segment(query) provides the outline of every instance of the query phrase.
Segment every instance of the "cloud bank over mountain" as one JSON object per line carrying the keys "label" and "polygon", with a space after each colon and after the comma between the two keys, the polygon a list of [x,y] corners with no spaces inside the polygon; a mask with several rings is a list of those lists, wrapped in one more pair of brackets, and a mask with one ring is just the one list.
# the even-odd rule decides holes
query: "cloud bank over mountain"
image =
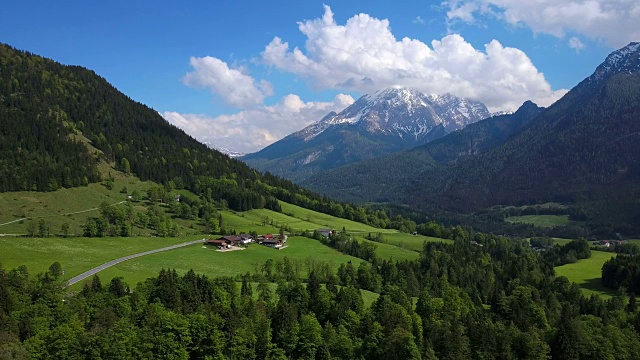
{"label": "cloud bank over mountain", "polygon": [[254,152],[278,140],[292,132],[299,130],[321,118],[326,114],[332,111],[338,112],[353,103],[354,99],[350,95],[338,94],[331,102],[305,102],[296,95],[290,93],[273,106],[262,106],[232,114],[214,117],[195,114],[181,114],[177,112],[166,111],[162,115],[170,123],[180,128],[202,142],[244,153]]}

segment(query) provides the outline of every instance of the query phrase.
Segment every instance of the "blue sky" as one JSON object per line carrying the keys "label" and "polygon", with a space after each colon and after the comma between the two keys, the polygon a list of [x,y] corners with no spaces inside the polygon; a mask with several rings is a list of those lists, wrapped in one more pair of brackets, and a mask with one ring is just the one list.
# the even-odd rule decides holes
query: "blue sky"
{"label": "blue sky", "polygon": [[340,110],[362,94],[389,86],[412,86],[426,92],[447,92],[483,101],[493,110],[514,109],[528,98],[547,106],[592,72],[608,53],[632,40],[640,40],[640,31],[634,20],[640,19],[640,6],[636,1],[614,0],[588,1],[578,0],[533,2],[508,0],[403,1],[320,1],[292,1],[103,1],[16,1],[3,4],[0,25],[0,42],[68,64],[81,65],[94,70],[127,95],[154,108],[167,119],[202,141],[240,151],[254,151],[319,119],[329,110]]}

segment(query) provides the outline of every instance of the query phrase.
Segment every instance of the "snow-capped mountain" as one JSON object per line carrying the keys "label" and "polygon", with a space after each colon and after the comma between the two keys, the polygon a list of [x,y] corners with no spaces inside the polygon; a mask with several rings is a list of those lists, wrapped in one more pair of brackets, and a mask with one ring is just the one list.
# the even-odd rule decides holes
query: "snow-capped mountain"
{"label": "snow-capped mountain", "polygon": [[388,88],[361,97],[354,103],[339,113],[329,113],[319,121],[275,143],[256,153],[244,156],[242,160],[262,171],[267,171],[296,181],[303,180],[316,172],[375,157],[403,150],[435,140],[470,124],[491,116],[485,105],[481,103],[447,94],[443,95],[428,95],[411,88]]}
{"label": "snow-capped mountain", "polygon": [[636,73],[640,72],[640,42],[633,42],[626,46],[609,54],[606,59],[586,81],[592,82],[601,80],[620,73]]}
{"label": "snow-capped mountain", "polygon": [[309,141],[328,129],[343,126],[356,125],[368,132],[400,137],[410,142],[418,141],[426,136],[435,128],[441,125],[447,133],[460,129],[471,123],[487,118],[491,115],[484,104],[466,99],[459,98],[452,95],[428,95],[410,88],[389,88],[370,94],[362,96],[359,100],[338,114],[330,113],[321,120],[294,134],[303,137],[305,141]]}
{"label": "snow-capped mountain", "polygon": [[515,113],[512,111],[499,111],[491,113],[490,117],[506,115],[511,115]]}
{"label": "snow-capped mountain", "polygon": [[223,147],[217,146],[207,142],[204,142],[205,145],[211,149],[217,150],[218,151],[232,158],[234,158],[241,157],[245,155],[244,153],[236,152]]}

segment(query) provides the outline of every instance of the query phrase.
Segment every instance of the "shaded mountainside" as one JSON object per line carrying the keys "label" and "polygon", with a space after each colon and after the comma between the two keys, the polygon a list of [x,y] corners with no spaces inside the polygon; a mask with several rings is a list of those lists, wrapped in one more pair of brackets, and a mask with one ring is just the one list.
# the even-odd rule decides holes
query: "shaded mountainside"
{"label": "shaded mountainside", "polygon": [[256,153],[244,156],[242,160],[262,171],[268,171],[299,182],[322,171],[404,150],[433,141],[490,115],[484,104],[448,95],[427,95],[412,89],[386,89],[362,97],[353,104],[338,114],[332,112],[319,121],[279,141]]}
{"label": "shaded mountainside", "polygon": [[[595,227],[613,227],[623,232],[640,228],[640,108],[640,45],[634,43],[611,54],[604,63],[597,68],[593,75],[583,81],[560,100],[531,120],[502,144],[499,138],[501,133],[496,137],[491,136],[478,147],[470,145],[460,148],[464,141],[457,141],[475,129],[470,128],[451,134],[423,148],[431,158],[426,161],[434,164],[436,159],[446,165],[432,167],[435,171],[428,170],[418,175],[410,168],[426,166],[414,164],[392,167],[394,174],[413,174],[410,184],[391,188],[390,199],[425,209],[436,207],[455,211],[472,212],[497,204],[520,205],[555,201],[582,205]],[[369,196],[384,193],[383,184],[376,176],[386,166],[379,162],[376,168],[362,168],[357,171],[367,175],[369,188],[358,193],[363,199],[372,200]],[[338,188],[344,181],[345,173],[328,173],[305,183],[309,187],[323,191],[329,188]],[[342,186],[346,198],[350,197],[349,186]],[[479,128],[490,121],[496,122],[495,117],[475,126]],[[458,156],[462,148],[466,151],[464,157]]]}
{"label": "shaded mountainside", "polygon": [[305,186],[323,193],[352,201],[360,201],[393,202],[401,199],[404,188],[412,185],[423,173],[443,171],[446,164],[461,161],[465,158],[479,154],[504,143],[512,135],[520,131],[529,121],[544,110],[531,102],[525,102],[516,113],[495,116],[482,120],[427,144],[383,157],[360,162],[317,174],[301,184]]}
{"label": "shaded mountainside", "polygon": [[163,119],[158,112],[127,97],[94,72],[78,66],[65,66],[54,61],[0,44],[0,192],[17,191],[53,191],[61,187],[70,188],[97,182],[108,176],[109,167],[101,173],[97,166],[107,164],[116,170],[164,185],[168,189],[187,189],[207,200],[241,211],[257,208],[280,209],[277,199],[322,212],[363,222],[380,224],[377,217],[368,218],[366,210],[339,203],[299,187],[291,182],[267,173],[263,175],[240,161],[231,158],[200,143]]}

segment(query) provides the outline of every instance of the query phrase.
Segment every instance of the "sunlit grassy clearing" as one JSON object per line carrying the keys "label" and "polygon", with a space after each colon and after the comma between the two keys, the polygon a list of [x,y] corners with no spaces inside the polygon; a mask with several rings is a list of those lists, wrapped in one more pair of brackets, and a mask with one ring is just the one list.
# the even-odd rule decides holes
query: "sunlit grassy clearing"
{"label": "sunlit grassy clearing", "polygon": [[550,227],[563,225],[580,224],[581,222],[569,220],[569,215],[525,215],[523,216],[515,216],[506,218],[505,221],[512,223],[524,223],[529,224],[540,227]]}
{"label": "sunlit grassy clearing", "polygon": [[616,255],[615,253],[596,251],[592,251],[592,258],[579,260],[576,263],[563,265],[555,268],[556,276],[565,276],[569,281],[577,283],[582,289],[584,295],[598,294],[604,297],[610,297],[613,292],[611,289],[606,288],[601,285],[601,273],[602,265],[608,260]]}

